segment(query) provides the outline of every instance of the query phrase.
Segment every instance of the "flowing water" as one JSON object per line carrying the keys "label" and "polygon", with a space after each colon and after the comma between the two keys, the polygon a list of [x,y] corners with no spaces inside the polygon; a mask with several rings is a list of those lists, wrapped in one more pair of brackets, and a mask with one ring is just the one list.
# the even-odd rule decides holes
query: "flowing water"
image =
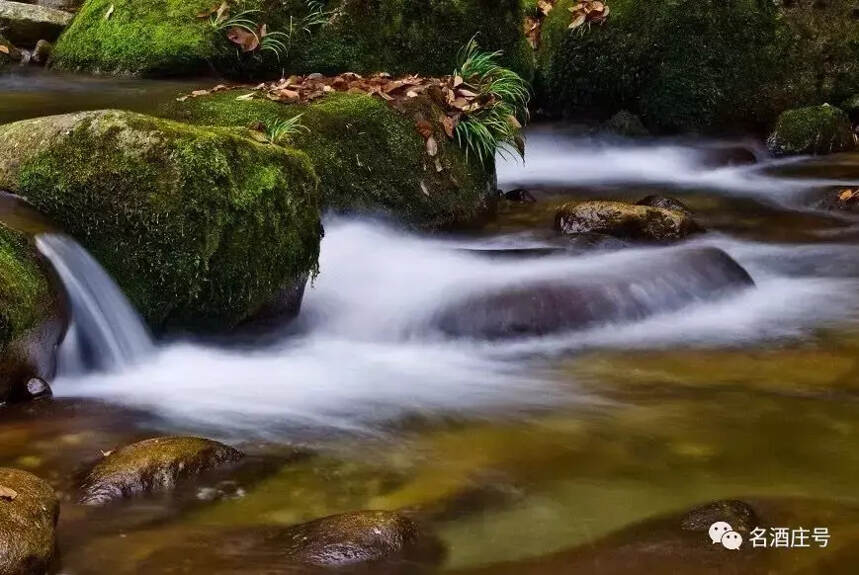
{"label": "flowing water", "polygon": [[[198,485],[100,510],[65,504],[59,528],[64,573],[161,573],[185,560],[180,540],[201,532],[217,548],[219,530],[289,524],[352,509],[397,509],[417,513],[436,530],[448,549],[440,572],[525,573],[593,572],[557,568],[585,549],[599,550],[603,538],[634,523],[723,498],[751,499],[798,524],[827,525],[832,531],[831,549],[781,554],[771,573],[855,572],[859,465],[859,218],[817,210],[813,198],[828,187],[859,186],[859,171],[851,157],[773,162],[754,146],[736,157],[737,142],[659,141],[636,143],[589,138],[548,125],[530,131],[526,163],[500,162],[498,179],[503,190],[524,185],[538,197],[534,204],[503,204],[499,218],[479,234],[429,237],[372,220],[328,219],[318,278],[308,287],[299,319],[274,334],[225,343],[178,340],[153,342],[114,283],[78,245],[61,235],[39,235],[39,247],[56,268],[71,298],[76,337],[63,343],[63,369],[53,384],[55,400],[10,409],[0,428],[0,462],[44,474],[71,499],[75,474],[102,451],[155,433],[196,432],[237,444],[253,456],[234,478],[241,489],[202,503]],[[581,329],[490,340],[451,334],[440,320],[455,305],[507,289],[586,280],[610,313]],[[709,231],[679,245],[584,248],[551,231],[553,212],[563,202],[588,198],[636,199],[657,191],[685,201]],[[747,270],[755,285],[722,290],[722,268],[705,266],[695,281],[683,255],[703,248],[723,249]],[[664,566],[665,572],[694,572],[682,559]],[[248,556],[247,572],[263,572],[264,558]],[[731,166],[731,157],[759,160]]]}

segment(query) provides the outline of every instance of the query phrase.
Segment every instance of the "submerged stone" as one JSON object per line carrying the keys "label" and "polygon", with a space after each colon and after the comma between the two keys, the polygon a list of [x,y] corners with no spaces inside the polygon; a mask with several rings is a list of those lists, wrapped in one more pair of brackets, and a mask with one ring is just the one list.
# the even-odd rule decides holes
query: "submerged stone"
{"label": "submerged stone", "polygon": [[11,575],[45,575],[54,556],[55,548],[55,529],[59,514],[59,502],[52,487],[44,481],[31,473],[11,468],[0,468],[0,521],[0,573]]}
{"label": "submerged stone", "polygon": [[82,483],[80,501],[85,504],[98,505],[115,500],[148,493],[172,489],[179,480],[194,476],[224,464],[235,462],[242,458],[243,454],[235,449],[211,440],[193,437],[160,437],[135,443],[112,452],[92,468]]}
{"label": "submerged stone", "polygon": [[610,201],[587,201],[576,204],[566,204],[559,209],[555,217],[555,229],[565,234],[600,233],[626,239],[660,241],[679,240],[700,229],[687,213],[664,208]]}
{"label": "submerged stone", "polygon": [[316,271],[321,234],[316,175],[305,153],[254,141],[246,130],[191,126],[133,113],[107,110],[38,118],[0,126],[0,186],[23,196],[75,238],[105,267],[154,330],[230,330],[289,293],[300,298],[300,289],[285,293],[283,289],[302,282]]}
{"label": "submerged stone", "polygon": [[495,340],[520,337],[531,337],[582,329],[601,324],[640,320],[657,313],[677,310],[693,302],[716,299],[754,285],[748,273],[726,253],[715,248],[692,248],[669,251],[628,260],[618,260],[621,269],[596,270],[587,274],[573,274],[550,281],[521,282],[507,287],[463,297],[450,305],[434,318],[435,326],[448,335]]}
{"label": "submerged stone", "polygon": [[58,37],[63,29],[71,23],[74,15],[63,11],[36,5],[5,0],[0,0],[0,28],[12,43],[25,47],[33,47],[41,39],[52,41]]}
{"label": "submerged stone", "polygon": [[821,106],[809,107],[786,111],[780,115],[773,131],[768,138],[767,146],[771,153],[777,156],[783,156],[804,154],[819,155],[847,151],[855,148],[855,138],[849,118],[843,111],[827,104]]}

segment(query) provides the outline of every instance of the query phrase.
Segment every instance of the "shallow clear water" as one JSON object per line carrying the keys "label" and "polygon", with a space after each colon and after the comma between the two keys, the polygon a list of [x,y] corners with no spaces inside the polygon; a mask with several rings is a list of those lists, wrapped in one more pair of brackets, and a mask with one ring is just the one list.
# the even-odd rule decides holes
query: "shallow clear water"
{"label": "shallow clear water", "polygon": [[[829,525],[833,545],[812,555],[788,550],[754,573],[850,573],[855,564],[859,428],[859,219],[815,210],[813,196],[828,186],[852,186],[859,178],[859,166],[845,157],[732,166],[714,164],[712,150],[732,148],[735,142],[660,141],[637,144],[584,139],[547,126],[530,133],[527,163],[501,163],[498,185],[533,189],[537,204],[503,204],[498,220],[476,235],[427,237],[368,220],[327,220],[319,277],[309,285],[299,319],[279,333],[232,342],[164,341],[149,359],[119,370],[60,376],[52,385],[58,400],[10,408],[0,427],[0,464],[28,468],[50,479],[66,497],[59,530],[63,573],[167,573],[187,559],[182,541],[201,534],[216,549],[221,530],[288,524],[348,510],[375,508],[414,512],[437,531],[448,550],[442,573],[595,573],[581,555],[593,552],[606,572],[632,572],[638,567],[617,571],[605,559],[636,537],[617,530],[716,499],[737,498],[758,502],[764,521]],[[639,266],[692,246],[718,246],[744,265],[756,287],[578,331],[511,341],[487,342],[444,336],[432,321],[449,303],[505,286],[568,277],[620,277]],[[72,504],[75,475],[102,451],[156,433],[190,431],[224,439],[252,454],[235,478],[245,495],[201,503],[197,491],[224,478],[205,478],[172,494],[93,510]],[[550,229],[554,210],[563,202],[593,197],[635,199],[658,191],[686,201],[709,231],[677,247],[636,246],[622,250],[541,252],[531,257],[491,257],[486,251],[569,246]],[[699,562],[678,559],[655,568],[677,573],[705,573]],[[247,556],[247,573],[264,572],[265,557]],[[196,572],[217,572],[217,564]]]}

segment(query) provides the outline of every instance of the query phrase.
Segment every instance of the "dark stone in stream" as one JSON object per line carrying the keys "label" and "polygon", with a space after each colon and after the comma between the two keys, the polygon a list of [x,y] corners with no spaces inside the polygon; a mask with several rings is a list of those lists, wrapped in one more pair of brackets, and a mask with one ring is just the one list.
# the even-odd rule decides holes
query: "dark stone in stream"
{"label": "dark stone in stream", "polygon": [[729,523],[734,530],[746,535],[756,526],[760,524],[760,520],[752,506],[744,501],[736,500],[721,500],[706,504],[691,510],[681,519],[681,529],[703,533],[708,533],[710,527],[714,522],[723,521]]}
{"label": "dark stone in stream", "polygon": [[840,211],[859,213],[859,188],[839,188],[825,191],[816,204],[818,208],[827,210]]}
{"label": "dark stone in stream", "polygon": [[194,437],[161,437],[138,442],[111,452],[93,467],[82,483],[80,501],[85,504],[98,505],[114,500],[157,491],[172,489],[179,480],[197,475],[207,470],[237,461],[243,457],[242,453],[233,448],[211,440]]}
{"label": "dark stone in stream", "polygon": [[31,62],[40,65],[46,65],[53,51],[53,45],[49,42],[43,39],[38,41],[31,54]]}
{"label": "dark stone in stream", "polygon": [[[629,254],[629,261],[617,260],[610,269],[595,268],[587,274],[572,273],[567,277],[514,284],[485,293],[467,296],[449,306],[435,318],[435,325],[447,335],[492,339],[537,336],[580,329],[603,323],[636,321],[657,313],[673,311],[691,303],[714,300],[754,285],[748,273],[724,251],[710,247],[658,251],[647,254]],[[623,258],[623,252],[613,257]]]}
{"label": "dark stone in stream", "polygon": [[517,188],[506,192],[501,192],[501,196],[507,201],[519,203],[534,203],[538,200],[527,189],[521,188]]}
{"label": "dark stone in stream", "polygon": [[754,151],[747,147],[739,145],[729,145],[727,146],[709,146],[700,148],[702,153],[701,166],[705,168],[715,169],[719,168],[740,166],[753,165],[758,163],[758,158]]}
{"label": "dark stone in stream", "polygon": [[444,547],[435,535],[404,514],[386,511],[358,511],[325,517],[293,526],[269,526],[240,528],[197,534],[167,546],[140,565],[140,573],[165,573],[164,566],[174,566],[180,561],[184,572],[214,575],[260,573],[338,573],[384,575],[412,575],[432,572],[444,557]]}
{"label": "dark stone in stream", "polygon": [[649,195],[636,202],[636,205],[647,206],[676,211],[691,216],[693,213],[685,204],[673,198],[659,195]]}
{"label": "dark stone in stream", "polygon": [[11,468],[0,468],[0,551],[0,575],[43,575],[48,569],[55,554],[55,529],[59,514],[59,502],[51,485],[31,473]]}

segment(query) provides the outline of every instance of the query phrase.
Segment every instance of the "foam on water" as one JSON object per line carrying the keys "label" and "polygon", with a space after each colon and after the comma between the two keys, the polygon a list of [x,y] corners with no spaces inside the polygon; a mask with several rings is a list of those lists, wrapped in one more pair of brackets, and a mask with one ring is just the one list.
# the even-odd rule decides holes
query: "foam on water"
{"label": "foam on water", "polygon": [[245,435],[267,433],[281,426],[315,426],[366,430],[412,413],[466,413],[472,415],[500,410],[537,408],[584,399],[567,385],[560,387],[544,369],[544,357],[591,347],[654,347],[688,345],[732,345],[797,335],[824,322],[854,314],[856,281],[850,278],[790,278],[767,267],[768,255],[776,251],[782,259],[791,257],[783,248],[716,238],[696,242],[724,248],[752,270],[757,287],[720,301],[702,303],[635,322],[603,325],[585,331],[511,342],[485,342],[444,338],[426,326],[426,319],[452,299],[514,282],[610,271],[621,274],[630,262],[683,247],[634,249],[578,257],[553,256],[529,260],[499,260],[461,251],[469,242],[422,238],[369,221],[329,221],[321,255],[321,275],[307,292],[301,316],[306,331],[265,349],[237,351],[189,343],[167,344],[155,357],[121,372],[61,378],[53,387],[57,395],[100,398],[146,408],[186,424],[198,424]]}
{"label": "foam on water", "polygon": [[[506,189],[521,186],[606,186],[627,184],[656,185],[677,189],[711,189],[741,195],[764,197],[774,201],[785,200],[816,187],[834,185],[856,186],[857,182],[827,179],[801,179],[775,176],[770,172],[774,167],[804,161],[801,157],[778,160],[766,160],[764,151],[747,142],[719,142],[695,145],[677,141],[659,140],[646,144],[577,136],[556,129],[542,128],[528,131],[525,162],[515,158],[499,158],[497,167],[499,188]],[[723,148],[743,146],[762,160],[755,164],[717,167],[708,166],[709,160]]]}

